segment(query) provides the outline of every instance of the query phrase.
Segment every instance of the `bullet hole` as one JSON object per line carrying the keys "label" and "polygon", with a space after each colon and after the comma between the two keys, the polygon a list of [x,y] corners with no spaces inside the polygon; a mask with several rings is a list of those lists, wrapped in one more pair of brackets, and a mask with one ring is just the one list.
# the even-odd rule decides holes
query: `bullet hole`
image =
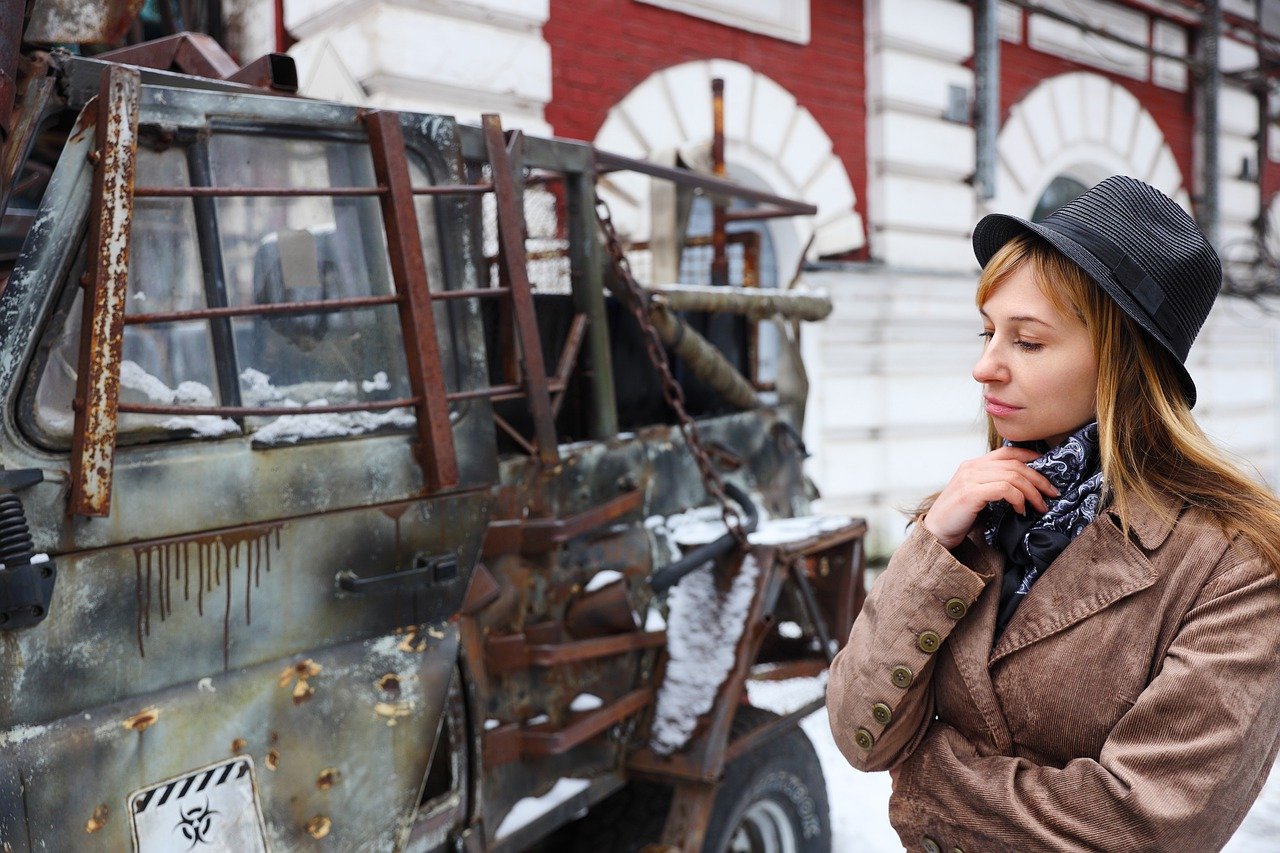
{"label": "bullet hole", "polygon": [[243,738],[234,738],[231,744],[231,751],[233,755],[238,755],[247,747],[247,741]]}
{"label": "bullet hole", "polygon": [[382,676],[377,683],[379,688],[384,691],[397,694],[400,690],[400,679],[395,673],[389,673]]}
{"label": "bullet hole", "polygon": [[306,825],[306,831],[314,838],[318,840],[327,836],[331,830],[332,824],[331,820],[327,816],[321,815],[316,815],[309,820]]}
{"label": "bullet hole", "polygon": [[322,791],[328,790],[334,786],[340,779],[340,772],[335,768],[325,768],[319,775],[316,781],[316,788]]}
{"label": "bullet hole", "polygon": [[267,753],[265,761],[265,765],[268,770],[275,771],[279,764],[280,752],[275,749],[270,749]]}
{"label": "bullet hole", "polygon": [[126,719],[122,724],[125,729],[140,732],[141,732],[156,723],[160,714],[160,710],[156,707],[150,707]]}
{"label": "bullet hole", "polygon": [[107,822],[109,814],[109,810],[107,804],[103,803],[96,806],[91,816],[86,823],[85,828],[86,833],[91,834],[96,832],[104,827]]}
{"label": "bullet hole", "polygon": [[294,704],[299,705],[311,698],[315,691],[313,686],[309,684],[309,679],[319,674],[323,670],[320,665],[308,659],[285,668],[282,672],[278,681],[280,688],[288,688],[292,685],[291,695]]}

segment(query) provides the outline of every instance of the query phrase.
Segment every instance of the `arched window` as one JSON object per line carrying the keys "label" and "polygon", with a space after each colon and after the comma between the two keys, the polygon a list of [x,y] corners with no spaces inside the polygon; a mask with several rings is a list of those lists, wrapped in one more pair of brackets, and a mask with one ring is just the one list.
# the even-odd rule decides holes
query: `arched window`
{"label": "arched window", "polygon": [[1059,175],[1053,179],[1042,194],[1035,207],[1031,217],[1032,221],[1038,222],[1066,204],[1083,194],[1088,188],[1085,184],[1075,178],[1064,175]]}

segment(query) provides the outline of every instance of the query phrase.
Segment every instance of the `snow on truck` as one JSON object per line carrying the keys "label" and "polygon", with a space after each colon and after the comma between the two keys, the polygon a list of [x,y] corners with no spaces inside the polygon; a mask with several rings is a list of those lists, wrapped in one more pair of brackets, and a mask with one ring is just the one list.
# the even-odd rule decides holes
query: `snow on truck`
{"label": "snow on truck", "polygon": [[[799,324],[831,310],[823,293],[753,286],[761,235],[725,223],[814,212],[802,204],[739,187],[714,174],[629,160],[577,143],[506,132],[494,115],[475,128],[444,118],[299,99],[290,57],[274,54],[240,68],[211,38],[191,32],[119,47],[141,4],[132,0],[0,0],[0,809],[0,850],[342,850],[823,850],[831,846],[826,796],[815,752],[795,723],[822,704],[822,675],[862,603],[862,522],[811,515],[799,432],[805,393],[796,347]],[[596,194],[621,169],[647,175],[673,190],[646,246],[621,239]],[[706,284],[641,283],[640,261]],[[711,235],[687,239],[684,225],[698,205],[711,211]],[[787,708],[765,709],[778,683],[809,685]]]}

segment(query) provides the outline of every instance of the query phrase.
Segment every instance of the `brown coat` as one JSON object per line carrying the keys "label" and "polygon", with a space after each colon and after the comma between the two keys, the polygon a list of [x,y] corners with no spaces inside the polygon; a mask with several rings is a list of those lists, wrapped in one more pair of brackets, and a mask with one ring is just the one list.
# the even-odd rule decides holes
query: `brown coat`
{"label": "brown coat", "polygon": [[1041,576],[993,648],[1002,559],[974,533],[952,554],[918,524],[879,578],[831,670],[827,696],[833,733],[845,757],[860,770],[893,770],[891,821],[908,850],[1015,851],[1043,850],[1212,851],[1225,844],[1258,794],[1280,747],[1280,582],[1244,540],[1229,541],[1203,513],[1188,510],[1173,524],[1146,507],[1135,514],[1130,540],[1109,511],[1088,527]]}

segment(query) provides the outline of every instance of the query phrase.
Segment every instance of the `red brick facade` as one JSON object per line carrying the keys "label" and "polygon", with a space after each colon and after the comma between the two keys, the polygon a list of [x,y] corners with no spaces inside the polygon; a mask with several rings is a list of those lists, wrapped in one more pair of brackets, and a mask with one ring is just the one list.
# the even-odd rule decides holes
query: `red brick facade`
{"label": "red brick facade", "polygon": [[542,30],[552,55],[552,98],[544,114],[557,135],[592,140],[610,108],[653,73],[687,61],[720,58],[744,63],[788,90],[820,123],[845,167],[857,197],[856,210],[865,217],[866,173],[864,18],[862,4],[839,0],[811,0],[811,43],[801,45],[628,0],[551,0],[549,19]]}

